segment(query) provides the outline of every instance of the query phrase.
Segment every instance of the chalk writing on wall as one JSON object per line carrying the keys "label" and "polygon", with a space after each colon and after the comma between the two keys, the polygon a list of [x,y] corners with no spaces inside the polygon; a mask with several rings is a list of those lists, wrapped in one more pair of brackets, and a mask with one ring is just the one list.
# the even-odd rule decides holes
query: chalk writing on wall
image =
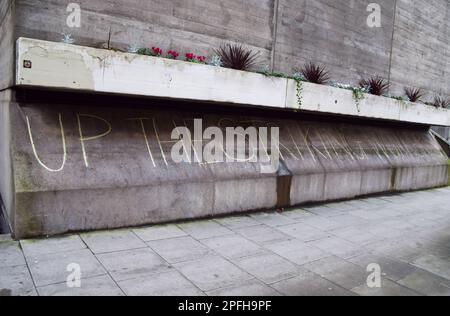
{"label": "chalk writing on wall", "polygon": [[[95,168],[95,164],[91,163],[89,153],[89,145],[101,146],[101,141],[120,134],[122,138],[133,137],[133,142],[142,143],[142,152],[136,154],[147,156],[150,168],[165,168],[175,163],[171,158],[171,148],[178,144],[185,156],[182,162],[203,167],[210,164],[236,162],[248,163],[255,162],[255,156],[264,157],[264,161],[270,160],[274,151],[278,151],[280,160],[312,164],[320,164],[324,162],[338,162],[354,163],[371,159],[377,159],[383,162],[390,161],[406,161],[432,156],[440,159],[443,152],[432,146],[412,146],[413,142],[424,143],[412,138],[408,141],[402,141],[401,137],[389,136],[389,132],[380,128],[380,135],[367,135],[347,129],[341,129],[337,126],[311,122],[292,121],[280,122],[264,120],[240,120],[233,118],[224,118],[203,120],[179,117],[172,118],[153,116],[139,116],[106,118],[98,115],[75,112],[76,132],[69,133],[64,121],[74,120],[67,115],[55,114],[54,135],[59,135],[59,139],[49,139],[48,141],[61,143],[61,163],[57,166],[50,166],[45,161],[45,147],[38,148],[34,131],[40,127],[33,125],[33,116],[26,116],[27,131],[32,153],[38,164],[48,172],[60,172],[64,170],[69,155],[81,155],[85,168]],[[244,144],[233,142],[232,147],[211,145],[213,138],[222,137],[227,138],[231,129],[233,138],[244,140]],[[80,149],[79,153],[67,153],[68,134],[74,141],[74,134]],[[279,128],[279,138],[276,143],[268,136],[266,128]],[[217,157],[214,161],[204,161],[205,151],[214,152],[212,156]],[[237,151],[247,154],[244,158],[237,159],[231,153],[236,147]],[[92,135],[92,125],[96,125],[96,132]],[[252,126],[256,127],[254,136],[250,131]],[[188,136],[179,141],[186,132],[190,132]],[[101,149],[108,153],[109,148],[105,146]],[[122,136],[131,130],[130,135]],[[66,124],[72,128],[74,124]],[[120,126],[115,131],[115,125]]]}

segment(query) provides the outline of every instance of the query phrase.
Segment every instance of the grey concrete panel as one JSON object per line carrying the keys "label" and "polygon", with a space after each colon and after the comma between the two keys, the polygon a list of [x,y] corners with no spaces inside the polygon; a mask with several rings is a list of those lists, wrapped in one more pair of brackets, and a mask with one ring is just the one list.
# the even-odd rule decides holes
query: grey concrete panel
{"label": "grey concrete panel", "polygon": [[0,60],[0,91],[12,87],[14,83],[15,65],[15,41],[16,39],[14,29],[16,13],[16,5],[14,1],[10,0],[3,0],[0,4],[0,53],[1,51]]}
{"label": "grey concrete panel", "polygon": [[[444,185],[448,183],[447,158],[427,129],[398,126],[392,127],[334,122],[321,122],[316,119],[291,120],[274,117],[247,117],[243,115],[196,113],[185,111],[146,107],[134,108],[117,104],[98,106],[35,103],[19,101],[5,105],[4,121],[14,128],[11,143],[14,185],[3,184],[2,193],[10,191],[15,203],[10,205],[9,211],[15,220],[13,227],[15,236],[24,237],[80,231],[136,226],[259,210],[273,209],[280,205],[280,199],[292,206],[308,202],[345,199],[373,193],[419,189]],[[171,158],[172,146],[176,143],[170,136],[175,127],[186,126],[194,133],[193,118],[203,118],[203,130],[208,127],[278,126],[280,130],[281,169],[277,173],[263,174],[259,162],[228,162],[206,163],[197,159],[196,152],[192,151],[190,162],[176,163]],[[288,181],[281,187],[279,179],[282,175]],[[193,143],[197,143],[204,135],[195,135]],[[8,154],[9,146],[3,146],[3,151]],[[5,159],[3,169],[10,165]]]}
{"label": "grey concrete panel", "polygon": [[212,48],[217,47],[223,42],[242,42],[261,52],[261,60],[263,64],[269,64],[272,38],[271,21],[273,14],[273,0],[253,1],[242,2],[238,0],[222,1],[193,0],[183,1],[139,0],[122,1],[118,0],[108,1],[78,1],[82,10],[81,28],[70,28],[66,24],[68,1],[47,1],[23,0],[18,3],[17,33],[21,36],[57,41],[61,39],[61,33],[71,33],[80,45],[101,47],[107,43],[111,31],[111,45],[117,48],[126,49],[128,45],[153,46],[159,46],[166,51],[173,49],[183,52],[191,52],[202,55],[212,54]]}
{"label": "grey concrete panel", "polygon": [[14,201],[13,177],[12,173],[11,147],[11,135],[10,112],[10,104],[12,96],[11,90],[6,90],[1,92],[0,93],[0,170],[1,175],[0,180],[0,191],[1,201],[4,205],[4,210],[0,206],[0,213],[4,211],[4,218],[11,223],[12,226],[14,222],[14,216],[12,216],[11,211],[14,207],[13,205]]}
{"label": "grey concrete panel", "polygon": [[342,82],[357,83],[361,77],[376,74],[388,78],[389,64],[394,12],[394,1],[386,0],[376,2],[381,6],[382,22],[382,28],[368,28],[367,23],[367,3],[363,1],[350,1],[340,0],[336,1],[322,0],[311,1],[305,0],[280,0],[276,44],[276,70],[291,72],[293,68],[310,61],[326,65],[334,79]]}
{"label": "grey concrete panel", "polygon": [[434,0],[426,2],[415,0],[410,1],[397,1],[397,10],[392,51],[392,65],[391,70],[392,92],[399,94],[403,92],[403,86],[412,86],[422,88],[429,92],[425,99],[432,100],[434,93],[450,94],[449,88],[450,76],[450,3],[446,0]]}

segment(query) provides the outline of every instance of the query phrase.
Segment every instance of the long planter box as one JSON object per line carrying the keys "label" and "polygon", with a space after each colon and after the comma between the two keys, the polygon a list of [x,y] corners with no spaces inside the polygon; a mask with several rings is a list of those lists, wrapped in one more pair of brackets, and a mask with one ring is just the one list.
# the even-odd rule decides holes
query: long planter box
{"label": "long planter box", "polygon": [[270,77],[255,73],[238,71],[217,67],[113,51],[24,38],[17,40],[17,59],[16,86],[23,86],[52,88],[164,98],[265,107],[289,109],[348,116],[440,126],[450,126],[450,111],[425,105],[369,95],[359,102],[354,99],[351,91],[332,87],[306,83],[302,83],[301,102],[299,105],[297,84],[294,80]]}

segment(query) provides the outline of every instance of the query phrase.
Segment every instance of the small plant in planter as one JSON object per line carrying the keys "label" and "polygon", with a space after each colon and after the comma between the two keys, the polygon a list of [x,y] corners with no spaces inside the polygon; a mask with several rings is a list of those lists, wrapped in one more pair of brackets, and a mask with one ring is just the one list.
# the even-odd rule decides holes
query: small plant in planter
{"label": "small plant in planter", "polygon": [[431,104],[437,108],[443,108],[445,109],[450,108],[450,99],[446,99],[440,96],[436,96]]}
{"label": "small plant in planter", "polygon": [[386,97],[388,97],[398,101],[403,102],[408,101],[405,97],[401,96],[383,95]]}
{"label": "small plant in planter", "polygon": [[186,53],[185,56],[185,60],[189,62],[200,64],[206,64],[206,57],[204,56],[196,56],[195,54],[191,53]]}
{"label": "small plant in planter", "polygon": [[172,50],[168,51],[167,59],[168,57],[168,59],[172,59],[174,60],[178,58],[179,57],[179,53],[173,50]]}
{"label": "small plant in planter", "polygon": [[150,48],[142,48],[138,49],[137,53],[141,55],[151,56],[156,57],[161,57],[163,53],[162,49],[161,49],[157,47],[154,47]]}
{"label": "small plant in planter", "polygon": [[202,64],[206,64],[206,57],[204,56],[197,56],[196,58],[196,62]]}
{"label": "small plant in planter", "polygon": [[336,83],[331,83],[331,86],[338,88],[339,88],[352,91],[354,101],[355,101],[357,108],[358,112],[360,112],[360,106],[361,102],[365,99],[365,94],[369,91],[364,87],[355,87],[349,84],[344,84],[338,83],[334,82]]}
{"label": "small plant in planter", "polygon": [[137,54],[149,56],[151,56],[151,50],[148,48],[140,48],[137,50]]}
{"label": "small plant in planter", "polygon": [[130,53],[135,54],[139,52],[140,48],[140,47],[134,44],[130,45],[127,48],[127,52]]}
{"label": "small plant in planter", "polygon": [[185,56],[185,60],[189,62],[196,62],[196,58],[197,56],[195,54],[191,53],[186,53]]}
{"label": "small plant in planter", "polygon": [[161,49],[157,47],[152,47],[151,52],[152,50],[152,56],[157,57],[161,57],[163,53],[162,49]]}
{"label": "small plant in planter", "polygon": [[369,79],[365,79],[361,80],[359,84],[361,88],[366,88],[367,92],[374,95],[381,96],[387,93],[390,86],[390,84],[384,79],[378,76]]}
{"label": "small plant in planter", "polygon": [[61,42],[65,43],[66,44],[73,44],[75,43],[75,39],[73,38],[71,34],[67,34],[63,33],[62,36]]}
{"label": "small plant in planter", "polygon": [[421,98],[425,96],[425,93],[419,88],[405,88],[405,93],[407,97],[410,102],[417,102],[421,101]]}
{"label": "small plant in planter", "polygon": [[296,72],[300,73],[306,81],[313,83],[320,84],[326,84],[330,79],[329,73],[324,66],[322,66],[315,64],[311,62],[305,65],[300,69]]}
{"label": "small plant in planter", "polygon": [[349,84],[343,84],[334,82],[334,83],[331,84],[331,86],[338,88],[352,91],[353,95],[353,97],[357,105],[358,107],[363,99],[364,100],[366,92],[367,93],[368,93],[367,88],[363,87],[355,87]]}
{"label": "small plant in planter", "polygon": [[257,66],[258,61],[259,53],[255,52],[250,49],[238,44],[223,44],[220,48],[215,50],[215,53],[220,59],[223,67],[238,70],[244,71],[248,71],[252,69]]}
{"label": "small plant in planter", "polygon": [[222,66],[222,62],[220,57],[221,56],[215,55],[211,58],[210,65],[217,67],[221,67]]}

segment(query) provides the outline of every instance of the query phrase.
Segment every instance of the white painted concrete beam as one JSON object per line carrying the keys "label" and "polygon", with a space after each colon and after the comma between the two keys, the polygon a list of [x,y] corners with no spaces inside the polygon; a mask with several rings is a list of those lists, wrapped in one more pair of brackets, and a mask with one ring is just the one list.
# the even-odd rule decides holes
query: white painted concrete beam
{"label": "white painted concrete beam", "polygon": [[441,126],[450,126],[450,110],[435,108],[427,105],[368,95],[358,103],[354,98],[351,91],[326,86],[307,83],[302,83],[301,106],[298,101],[296,81],[287,79],[268,77],[260,74],[245,72],[210,66],[112,51],[25,38],[20,38],[17,42],[17,59],[16,86],[55,88],[93,92],[112,93],[173,99],[210,102],[298,110],[337,115]]}

